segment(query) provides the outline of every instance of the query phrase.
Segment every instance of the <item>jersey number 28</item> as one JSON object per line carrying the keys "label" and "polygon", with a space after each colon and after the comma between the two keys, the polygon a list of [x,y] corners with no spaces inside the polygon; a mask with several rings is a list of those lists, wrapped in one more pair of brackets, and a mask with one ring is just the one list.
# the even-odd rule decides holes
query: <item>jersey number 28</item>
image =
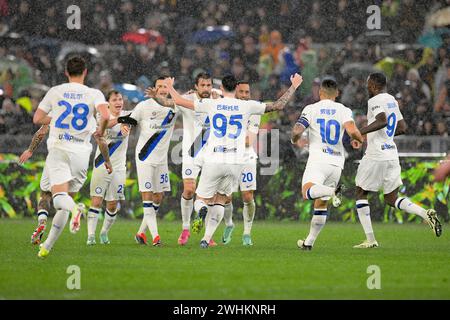
{"label": "jersey number 28", "polygon": [[72,105],[66,101],[62,100],[58,102],[58,105],[67,108],[58,118],[55,123],[55,127],[63,129],[69,129],[70,125],[67,123],[63,123],[67,116],[73,113],[73,117],[71,123],[73,128],[77,130],[83,130],[87,126],[88,122],[87,117],[89,113],[89,108],[87,104],[81,103],[77,104],[72,107]]}

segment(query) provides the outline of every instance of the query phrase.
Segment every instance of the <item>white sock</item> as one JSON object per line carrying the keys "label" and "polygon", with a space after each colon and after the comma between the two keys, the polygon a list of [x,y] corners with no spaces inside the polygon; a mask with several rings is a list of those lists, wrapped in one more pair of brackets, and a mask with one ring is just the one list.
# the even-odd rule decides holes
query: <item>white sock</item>
{"label": "white sock", "polygon": [[64,229],[69,217],[69,211],[65,210],[58,210],[53,218],[52,222],[52,226],[48,236],[46,240],[43,245],[47,250],[51,250],[53,246],[57,240]]}
{"label": "white sock", "polygon": [[371,221],[370,212],[370,207],[368,201],[369,200],[363,199],[361,200],[357,200],[356,203],[357,211],[360,222],[362,224],[364,231],[366,235],[367,241],[371,242],[375,241],[375,239]]}
{"label": "white sock", "polygon": [[157,221],[156,216],[159,209],[159,204],[154,203],[152,204],[148,202],[145,201],[143,202],[144,206],[144,218],[147,225],[149,229],[153,239],[158,235]]}
{"label": "white sock", "polygon": [[76,206],[76,205],[72,197],[65,192],[61,192],[53,195],[53,204],[55,209],[58,210],[65,210],[71,212],[73,211]]}
{"label": "white sock", "polygon": [[38,225],[42,224],[46,224],[48,217],[48,211],[44,209],[40,209],[37,214],[38,220]]}
{"label": "white sock", "polygon": [[195,199],[194,205],[194,209],[196,213],[198,213],[202,207],[208,206],[203,200],[199,199],[197,199],[196,201]]}
{"label": "white sock", "polygon": [[145,215],[143,215],[140,227],[139,226],[138,234],[145,233],[147,229],[147,225],[145,219]]}
{"label": "white sock", "polygon": [[95,237],[97,223],[98,221],[98,217],[100,213],[101,209],[99,208],[97,208],[91,207],[88,212],[87,219],[87,225],[88,233],[88,237]]}
{"label": "white sock", "polygon": [[408,213],[418,215],[424,219],[427,219],[426,210],[423,208],[413,203],[409,199],[405,197],[400,197],[402,198],[398,198],[395,202],[395,207]]}
{"label": "white sock", "polygon": [[244,226],[244,230],[243,234],[245,234],[250,235],[253,221],[254,219],[256,209],[255,202],[253,199],[252,201],[248,202],[244,202],[243,213]]}
{"label": "white sock", "polygon": [[335,189],[327,186],[316,184],[312,186],[307,190],[307,198],[311,200],[315,199],[329,196],[333,196],[335,193]]}
{"label": "white sock", "polygon": [[208,210],[207,221],[205,229],[205,234],[202,240],[204,240],[208,242],[209,243],[214,234],[222,219],[224,215],[224,206],[216,204],[212,206],[208,206]]}
{"label": "white sock", "polygon": [[190,221],[193,209],[194,209],[194,203],[193,199],[185,199],[182,195],[181,200],[181,212],[183,229],[188,229],[189,231],[190,225]]}
{"label": "white sock", "polygon": [[118,210],[117,208],[115,212],[111,212],[107,209],[106,208],[103,225],[101,230],[101,234],[107,234],[116,220]]}
{"label": "white sock", "polygon": [[311,222],[309,235],[307,237],[305,241],[305,245],[308,245],[313,246],[315,241],[326,222],[327,216],[327,210],[325,209],[315,209],[314,212]]}
{"label": "white sock", "polygon": [[229,203],[224,205],[224,221],[225,225],[229,227],[233,226],[232,216],[233,212],[233,207],[232,202]]}

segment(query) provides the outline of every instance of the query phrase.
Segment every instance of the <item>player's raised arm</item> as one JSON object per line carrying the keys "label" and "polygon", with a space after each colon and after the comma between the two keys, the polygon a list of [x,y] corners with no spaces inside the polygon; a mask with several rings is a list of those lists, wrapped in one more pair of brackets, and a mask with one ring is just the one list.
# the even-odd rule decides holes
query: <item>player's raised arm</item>
{"label": "player's raised arm", "polygon": [[174,82],[174,78],[170,77],[165,79],[166,84],[169,90],[169,92],[175,104],[189,109],[194,110],[194,102],[190,100],[184,98],[175,90],[173,86]]}
{"label": "player's raised arm", "polygon": [[23,152],[19,158],[19,164],[23,164],[24,163],[29,159],[45,137],[49,131],[49,126],[47,125],[42,125],[39,129],[33,136],[32,140],[28,148]]}
{"label": "player's raised arm", "polygon": [[289,89],[275,102],[272,104],[268,104],[267,103],[265,113],[273,111],[282,110],[287,104],[294,94],[297,89],[301,84],[303,80],[302,76],[296,73],[296,74],[292,75],[290,79],[291,81],[291,85]]}

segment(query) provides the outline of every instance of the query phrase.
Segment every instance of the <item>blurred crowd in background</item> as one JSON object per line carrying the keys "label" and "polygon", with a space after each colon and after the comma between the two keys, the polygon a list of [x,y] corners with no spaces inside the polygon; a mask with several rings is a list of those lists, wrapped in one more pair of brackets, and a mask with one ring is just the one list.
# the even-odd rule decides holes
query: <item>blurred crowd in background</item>
{"label": "blurred crowd in background", "polygon": [[[396,96],[409,127],[408,135],[431,135],[448,136],[450,117],[450,33],[447,24],[438,28],[426,20],[430,15],[448,6],[448,1],[427,0],[395,0],[373,1],[341,0],[215,1],[139,0],[133,1],[111,0],[84,1],[78,4],[81,10],[81,29],[71,31],[65,22],[70,15],[66,10],[74,1],[0,0],[0,134],[33,133],[32,114],[47,88],[65,81],[62,68],[64,57],[71,52],[81,53],[90,60],[87,84],[105,91],[125,83],[137,85],[136,91],[141,92],[159,75],[175,75],[177,88],[187,91],[193,87],[193,79],[199,71],[208,71],[217,79],[229,73],[252,84],[252,98],[259,100],[276,100],[289,87],[289,74],[301,71],[304,81],[300,91],[286,110],[268,117],[262,127],[267,129],[278,128],[285,134],[297,119],[303,106],[319,101],[318,88],[323,77],[333,77],[338,81],[341,93],[339,100],[353,110],[358,126],[364,125],[368,98],[365,82],[367,74],[378,67],[389,76],[388,92]],[[367,6],[376,3],[381,10],[381,30],[369,30],[367,26]],[[128,95],[128,108],[132,108],[141,94]]]}

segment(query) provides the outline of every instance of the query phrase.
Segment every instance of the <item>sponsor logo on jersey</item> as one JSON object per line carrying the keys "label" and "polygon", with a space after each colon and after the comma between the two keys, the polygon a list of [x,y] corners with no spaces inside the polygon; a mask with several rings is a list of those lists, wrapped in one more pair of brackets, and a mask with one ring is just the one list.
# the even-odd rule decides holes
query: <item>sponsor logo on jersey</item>
{"label": "sponsor logo on jersey", "polygon": [[335,156],[340,156],[342,155],[341,152],[333,150],[333,149],[327,146],[328,147],[324,147],[322,150],[324,153]]}
{"label": "sponsor logo on jersey", "polygon": [[381,145],[381,150],[389,150],[396,149],[396,146],[392,144],[383,143],[385,144]]}
{"label": "sponsor logo on jersey", "polygon": [[59,134],[58,138],[60,139],[58,140],[62,140],[70,142],[77,142],[82,143],[85,141],[83,140],[78,138],[66,132],[62,133],[64,134]]}
{"label": "sponsor logo on jersey", "polygon": [[397,107],[396,106],[396,104],[392,102],[391,102],[387,103],[388,110],[389,109]]}
{"label": "sponsor logo on jersey", "polygon": [[375,106],[370,109],[373,111],[375,111],[377,109],[382,108],[379,106]]}
{"label": "sponsor logo on jersey", "polygon": [[237,152],[237,148],[236,147],[232,148],[228,148],[224,146],[217,146],[215,147],[214,148],[214,152],[227,153],[233,153]]}

